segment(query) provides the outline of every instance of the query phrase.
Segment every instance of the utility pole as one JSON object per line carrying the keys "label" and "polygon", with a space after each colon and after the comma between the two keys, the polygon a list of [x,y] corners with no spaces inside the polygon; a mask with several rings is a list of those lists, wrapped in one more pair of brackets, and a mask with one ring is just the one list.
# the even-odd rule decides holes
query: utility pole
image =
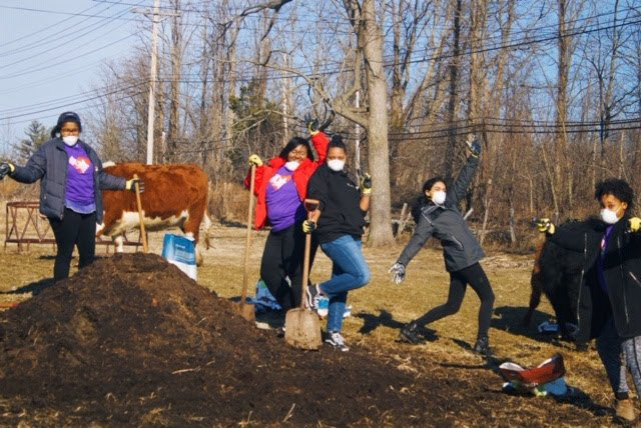
{"label": "utility pole", "polygon": [[154,0],[154,7],[151,13],[148,9],[144,10],[134,9],[134,12],[143,14],[147,16],[151,15],[152,23],[151,55],[150,70],[150,82],[148,106],[147,150],[146,159],[146,164],[150,165],[153,164],[154,154],[154,129],[155,107],[155,98],[157,75],[157,49],[158,27],[161,16],[176,16],[179,14],[167,12],[160,12],[160,0]]}

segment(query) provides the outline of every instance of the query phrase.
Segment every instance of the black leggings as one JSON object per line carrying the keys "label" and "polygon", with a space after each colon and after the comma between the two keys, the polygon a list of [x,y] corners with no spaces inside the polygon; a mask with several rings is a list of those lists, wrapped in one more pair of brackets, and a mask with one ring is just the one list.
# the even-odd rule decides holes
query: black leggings
{"label": "black leggings", "polygon": [[[272,294],[284,309],[300,306],[304,254],[305,236],[300,222],[286,229],[277,232],[271,231],[266,242],[261,264],[261,277]],[[310,271],[318,245],[313,239],[310,260]],[[286,280],[287,276],[291,283],[291,287]]]}
{"label": "black leggings", "polygon": [[446,303],[430,310],[415,321],[420,326],[424,326],[435,321],[458,312],[462,303],[465,293],[467,284],[469,284],[480,298],[481,302],[478,318],[478,337],[487,336],[490,325],[494,300],[494,296],[492,288],[486,275],[479,263],[458,271],[450,273],[450,286],[448,298]]}
{"label": "black leggings", "polygon": [[68,209],[64,209],[63,219],[49,218],[50,223],[54,234],[57,246],[57,253],[54,266],[54,280],[57,281],[68,277],[74,246],[78,246],[79,260],[79,268],[82,268],[92,263],[95,258],[96,226],[96,213],[86,214],[80,214]]}

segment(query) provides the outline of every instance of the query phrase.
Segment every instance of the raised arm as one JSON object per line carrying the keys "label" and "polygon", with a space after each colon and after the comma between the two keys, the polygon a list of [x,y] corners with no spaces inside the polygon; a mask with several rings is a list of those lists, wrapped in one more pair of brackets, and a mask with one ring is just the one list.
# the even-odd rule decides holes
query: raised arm
{"label": "raised arm", "polygon": [[468,158],[466,163],[460,172],[453,186],[453,188],[448,197],[453,204],[457,205],[461,199],[465,197],[468,188],[476,173],[479,163],[479,158],[471,154]]}
{"label": "raised arm", "polygon": [[317,161],[319,165],[325,162],[327,154],[329,143],[330,141],[327,135],[322,131],[318,131],[311,134],[311,141],[315,149],[318,156],[318,160]]}

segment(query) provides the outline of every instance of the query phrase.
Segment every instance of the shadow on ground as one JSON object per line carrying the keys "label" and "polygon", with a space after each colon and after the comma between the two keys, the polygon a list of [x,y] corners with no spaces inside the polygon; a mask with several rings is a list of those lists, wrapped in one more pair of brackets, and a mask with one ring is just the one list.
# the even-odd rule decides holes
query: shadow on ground
{"label": "shadow on ground", "polygon": [[35,296],[42,292],[44,290],[56,284],[53,278],[46,278],[20,287],[16,289],[11,291],[1,292],[0,294],[6,295],[23,294],[30,293]]}

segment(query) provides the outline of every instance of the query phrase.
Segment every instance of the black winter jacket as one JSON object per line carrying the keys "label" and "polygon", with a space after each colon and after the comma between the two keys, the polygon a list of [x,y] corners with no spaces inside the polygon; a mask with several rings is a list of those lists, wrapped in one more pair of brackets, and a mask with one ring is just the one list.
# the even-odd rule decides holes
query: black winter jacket
{"label": "black winter jacket", "polygon": [[[24,183],[33,183],[41,178],[40,207],[40,212],[47,217],[62,219],[65,207],[66,182],[68,171],[68,155],[64,148],[65,143],[59,138],[54,138],[44,143],[37,152],[32,155],[25,167],[16,166],[16,170],[10,176],[17,181]],[[87,144],[80,140],[76,143],[83,147],[94,166],[94,191],[96,207],[96,223],[102,223],[103,215],[102,189],[115,190],[125,190],[126,179],[109,175],[103,171],[101,162],[96,152]]]}
{"label": "black winter jacket", "polygon": [[362,235],[365,224],[364,213],[360,208],[360,192],[359,188],[344,171],[337,172],[330,169],[327,165],[323,164],[319,167],[311,178],[308,185],[308,198],[319,200],[321,215],[318,221],[316,235],[320,243],[327,243],[335,240],[345,235],[350,235],[359,240]]}
{"label": "black winter jacket", "polygon": [[448,193],[443,206],[438,206],[430,202],[422,207],[418,222],[414,234],[400,256],[398,262],[406,266],[426,243],[428,239],[432,236],[440,240],[443,248],[446,268],[447,272],[455,272],[473,265],[481,260],[485,255],[479,243],[470,230],[458,208],[459,201],[465,196],[467,189],[475,174],[479,161],[477,157],[470,157],[460,173],[452,188]]}
{"label": "black winter jacket", "polygon": [[604,324],[612,314],[619,336],[626,338],[641,336],[641,234],[626,232],[629,218],[627,214],[615,224],[608,240],[604,257],[604,274],[607,290],[607,296],[601,290],[596,271],[598,257],[601,251],[601,243],[607,226],[601,221],[592,221],[592,228],[586,232],[571,231],[560,229],[549,237],[551,241],[566,249],[582,252],[584,261],[581,278],[577,307],[578,323],[577,342],[584,343],[599,335]]}

